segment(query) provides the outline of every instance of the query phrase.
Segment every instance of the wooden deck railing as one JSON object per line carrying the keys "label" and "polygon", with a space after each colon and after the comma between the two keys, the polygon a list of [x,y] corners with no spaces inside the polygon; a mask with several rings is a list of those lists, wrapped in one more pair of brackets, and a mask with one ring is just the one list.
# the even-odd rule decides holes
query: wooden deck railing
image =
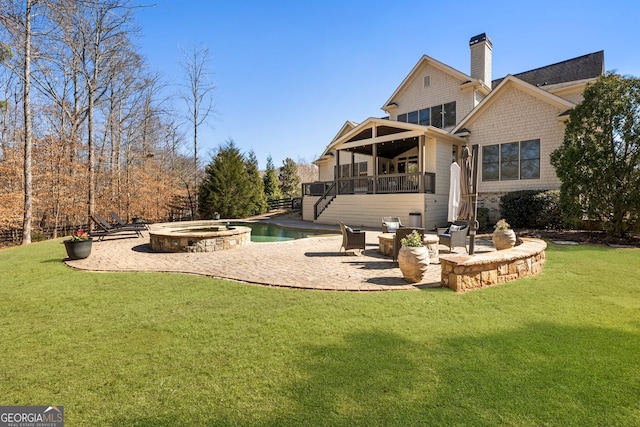
{"label": "wooden deck railing", "polygon": [[[410,174],[396,174],[373,176],[366,176],[343,178],[337,180],[336,194],[382,194],[405,193],[435,193],[435,173],[412,173]],[[307,196],[320,196],[324,195],[328,188],[335,183],[332,181],[327,182],[321,182],[307,183],[303,184],[303,194]],[[423,180],[421,188],[420,183],[421,178]]]}
{"label": "wooden deck railing", "polygon": [[326,188],[326,189],[319,200],[314,204],[314,220],[318,218],[319,216],[326,208],[336,196],[336,183],[334,182]]}

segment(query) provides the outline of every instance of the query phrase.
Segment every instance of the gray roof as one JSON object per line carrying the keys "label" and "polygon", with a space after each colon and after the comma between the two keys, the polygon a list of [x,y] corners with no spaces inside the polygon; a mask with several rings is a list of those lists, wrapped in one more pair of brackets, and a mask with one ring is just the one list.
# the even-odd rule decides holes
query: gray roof
{"label": "gray roof", "polygon": [[[514,76],[526,82],[536,86],[542,86],[568,82],[594,78],[596,78],[604,74],[604,51],[600,51],[592,53],[536,69],[516,74]],[[504,78],[492,80],[492,88],[495,88]]]}

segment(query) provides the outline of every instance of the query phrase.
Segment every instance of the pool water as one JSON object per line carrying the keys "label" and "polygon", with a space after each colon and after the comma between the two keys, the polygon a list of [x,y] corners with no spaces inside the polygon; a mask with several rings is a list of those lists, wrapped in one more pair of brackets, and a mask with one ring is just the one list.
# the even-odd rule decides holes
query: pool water
{"label": "pool water", "polygon": [[321,230],[310,230],[290,229],[281,227],[275,224],[244,222],[232,222],[230,225],[246,226],[251,228],[251,242],[275,242],[292,240],[310,237],[314,237],[328,235],[335,235],[340,233]]}

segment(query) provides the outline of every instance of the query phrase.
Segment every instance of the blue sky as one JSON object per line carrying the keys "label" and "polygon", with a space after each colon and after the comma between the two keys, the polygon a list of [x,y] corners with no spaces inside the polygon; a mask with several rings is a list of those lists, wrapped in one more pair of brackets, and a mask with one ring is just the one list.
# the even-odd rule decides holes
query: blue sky
{"label": "blue sky", "polygon": [[[637,21],[640,16],[640,2],[624,0],[594,1],[457,1],[370,1],[238,0],[156,0],[155,5],[137,10],[140,33],[137,43],[153,71],[159,72],[175,91],[186,81],[179,64],[181,49],[198,44],[208,46],[210,54],[215,112],[199,139],[201,159],[208,162],[217,147],[231,137],[242,151],[254,150],[263,169],[270,154],[277,168],[288,157],[309,162],[317,158],[347,120],[360,122],[369,117],[381,117],[386,115],[380,108],[424,53],[468,75],[470,56],[468,42],[472,36],[485,32],[493,42],[493,78],[498,78],[601,50],[605,51],[605,70],[640,77],[640,34]],[[183,103],[176,100],[174,106],[183,109]]]}

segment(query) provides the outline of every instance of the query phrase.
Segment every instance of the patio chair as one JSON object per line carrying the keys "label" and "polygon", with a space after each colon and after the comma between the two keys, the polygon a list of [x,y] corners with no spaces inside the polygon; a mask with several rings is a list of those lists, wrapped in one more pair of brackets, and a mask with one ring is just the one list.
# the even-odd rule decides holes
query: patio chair
{"label": "patio chair", "polygon": [[365,232],[355,229],[355,230],[347,226],[341,221],[339,221],[342,233],[343,239],[341,249],[344,248],[345,252],[352,249],[359,249],[360,251],[365,250]]}
{"label": "patio chair", "polygon": [[108,222],[102,217],[99,214],[95,213],[90,215],[90,219],[97,224],[100,230],[95,230],[89,233],[93,237],[98,236],[98,241],[102,241],[107,235],[111,235],[121,233],[135,233],[137,237],[142,237],[141,229],[138,227],[136,227],[113,225]]}
{"label": "patio chair", "polygon": [[401,240],[413,232],[414,230],[418,232],[424,241],[424,228],[410,227],[404,227],[396,230],[395,232],[394,241],[393,262],[397,262],[400,249],[402,245]]}
{"label": "patio chair", "polygon": [[456,246],[463,246],[468,254],[468,249],[466,243],[466,239],[469,232],[469,228],[467,222],[461,221],[456,221],[448,227],[437,228],[437,233],[440,243],[448,246],[450,254],[453,250]]}
{"label": "patio chair", "polygon": [[145,230],[149,228],[147,224],[143,222],[137,223],[125,223],[119,215],[114,211],[113,210],[110,214],[110,215],[117,225],[123,227],[128,226],[133,228],[134,227],[140,228],[141,230]]}
{"label": "patio chair", "polygon": [[392,233],[396,231],[398,228],[404,227],[403,226],[399,217],[382,217],[382,220],[383,232],[388,233]]}

